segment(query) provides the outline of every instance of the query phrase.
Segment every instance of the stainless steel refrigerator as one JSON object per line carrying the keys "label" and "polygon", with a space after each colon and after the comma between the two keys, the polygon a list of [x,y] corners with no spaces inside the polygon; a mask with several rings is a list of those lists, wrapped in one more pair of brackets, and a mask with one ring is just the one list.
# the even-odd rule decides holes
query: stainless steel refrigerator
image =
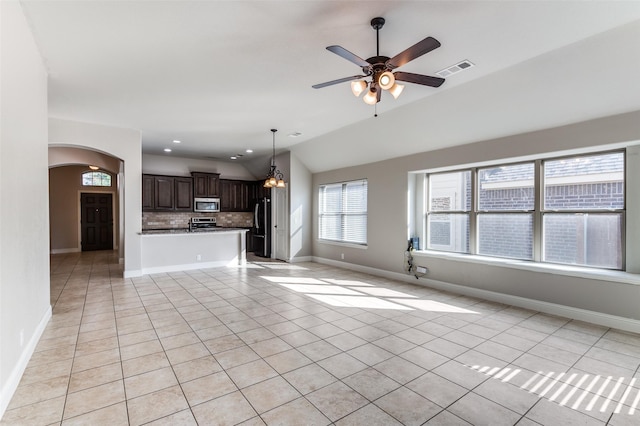
{"label": "stainless steel refrigerator", "polygon": [[267,198],[262,198],[257,200],[254,209],[253,243],[254,251],[255,255],[263,257],[271,257],[271,200]]}

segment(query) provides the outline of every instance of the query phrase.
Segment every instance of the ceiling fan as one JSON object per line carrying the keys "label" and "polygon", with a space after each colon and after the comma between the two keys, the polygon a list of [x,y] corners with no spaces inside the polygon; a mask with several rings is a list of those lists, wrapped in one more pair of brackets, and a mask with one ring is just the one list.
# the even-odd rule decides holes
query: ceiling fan
{"label": "ceiling fan", "polygon": [[[387,90],[397,99],[404,87],[396,81],[406,82],[434,87],[439,87],[445,82],[444,78],[430,76],[399,71],[393,72],[393,70],[441,46],[440,42],[432,37],[428,37],[391,58],[379,54],[379,31],[385,23],[385,19],[381,17],[376,17],[371,20],[371,27],[376,31],[376,55],[365,60],[338,45],[328,46],[326,49],[361,67],[364,75],[355,75],[318,84],[311,86],[317,89],[345,82],[351,81],[351,88],[355,96],[359,96],[368,86],[370,91],[362,98],[366,104],[374,105],[380,101],[382,90]],[[370,77],[372,81],[363,80]]]}

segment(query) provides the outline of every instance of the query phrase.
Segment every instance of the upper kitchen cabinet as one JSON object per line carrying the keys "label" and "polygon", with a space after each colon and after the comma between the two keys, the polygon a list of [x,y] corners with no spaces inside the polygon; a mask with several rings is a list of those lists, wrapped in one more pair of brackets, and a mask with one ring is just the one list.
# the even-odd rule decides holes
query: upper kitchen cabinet
{"label": "upper kitchen cabinet", "polygon": [[174,177],[175,187],[175,210],[182,211],[193,211],[193,179],[188,177]]}
{"label": "upper kitchen cabinet", "polygon": [[157,175],[145,175],[142,176],[142,207],[143,211],[193,211],[193,179],[186,177],[180,177]]}
{"label": "upper kitchen cabinet", "polygon": [[214,173],[192,172],[194,190],[192,195],[196,198],[205,198],[220,197],[220,174]]}
{"label": "upper kitchen cabinet", "polygon": [[155,180],[153,175],[142,175],[142,211],[151,211],[155,209]]}
{"label": "upper kitchen cabinet", "polygon": [[250,197],[251,200],[257,200],[262,198],[266,198],[271,199],[271,188],[264,188],[264,180],[259,180],[254,182],[251,188],[252,191]]}
{"label": "upper kitchen cabinet", "polygon": [[253,182],[248,181],[220,179],[221,195],[221,211],[242,212],[251,211],[251,197]]}

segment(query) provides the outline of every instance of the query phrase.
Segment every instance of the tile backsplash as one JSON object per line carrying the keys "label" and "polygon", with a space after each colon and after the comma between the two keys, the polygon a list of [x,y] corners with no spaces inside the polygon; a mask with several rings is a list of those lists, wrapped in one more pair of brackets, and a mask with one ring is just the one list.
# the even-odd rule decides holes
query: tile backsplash
{"label": "tile backsplash", "polygon": [[142,212],[142,230],[165,229],[173,229],[188,228],[190,218],[195,217],[215,217],[218,226],[227,227],[250,228],[253,224],[253,212],[232,212],[210,213],[178,212]]}

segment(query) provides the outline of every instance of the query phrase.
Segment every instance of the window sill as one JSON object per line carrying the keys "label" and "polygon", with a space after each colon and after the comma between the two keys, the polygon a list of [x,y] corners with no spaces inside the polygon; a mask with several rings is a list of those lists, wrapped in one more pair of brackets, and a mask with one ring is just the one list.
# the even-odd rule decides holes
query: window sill
{"label": "window sill", "polygon": [[366,245],[351,243],[334,241],[318,239],[317,242],[321,244],[325,244],[330,245],[345,247],[360,249],[366,249],[369,247],[365,244]]}
{"label": "window sill", "polygon": [[475,255],[471,255],[427,250],[421,250],[412,252],[414,257],[423,258],[435,258],[459,261],[460,262],[481,264],[536,272],[549,273],[566,276],[597,280],[603,280],[625,284],[640,285],[640,274],[635,274],[622,271],[618,271],[602,269],[588,268],[575,266],[535,262]]}

